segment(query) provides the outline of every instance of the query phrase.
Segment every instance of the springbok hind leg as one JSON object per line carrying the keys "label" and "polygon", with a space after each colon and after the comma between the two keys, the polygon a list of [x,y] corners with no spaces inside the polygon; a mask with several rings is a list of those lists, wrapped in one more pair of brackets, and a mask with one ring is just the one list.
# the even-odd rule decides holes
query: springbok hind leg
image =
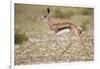
{"label": "springbok hind leg", "polygon": [[[71,53],[67,51],[70,49],[72,43],[69,41],[69,45],[68,43],[67,47],[63,47],[65,46],[63,45],[59,42],[58,43],[58,39],[56,42],[59,47],[63,50],[59,56],[59,60],[61,60],[61,57],[65,54],[63,53],[68,53],[66,54],[70,55],[70,60],[69,58],[70,62],[72,58],[73,57]],[[70,38],[69,39],[70,41]]]}

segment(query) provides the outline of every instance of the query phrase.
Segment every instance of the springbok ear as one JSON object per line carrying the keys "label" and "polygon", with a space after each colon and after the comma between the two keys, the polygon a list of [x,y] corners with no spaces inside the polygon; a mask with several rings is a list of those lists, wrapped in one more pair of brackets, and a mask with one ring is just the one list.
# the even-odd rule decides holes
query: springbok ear
{"label": "springbok ear", "polygon": [[50,13],[50,9],[48,7],[47,9],[48,15]]}

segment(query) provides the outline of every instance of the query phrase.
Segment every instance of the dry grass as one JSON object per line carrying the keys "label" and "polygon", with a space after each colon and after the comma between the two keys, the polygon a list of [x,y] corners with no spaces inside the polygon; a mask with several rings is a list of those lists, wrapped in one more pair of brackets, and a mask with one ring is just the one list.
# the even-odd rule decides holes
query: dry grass
{"label": "dry grass", "polygon": [[[59,42],[56,36],[54,35],[56,34],[34,34],[33,37],[29,38],[29,42],[28,40],[27,42],[22,44],[23,45],[15,45],[15,63],[16,65],[25,64],[29,64],[44,63],[62,62],[66,62],[79,61],[89,61],[93,60],[94,55],[93,40],[93,36],[92,34],[88,34],[86,36],[86,33],[89,32],[88,33],[90,32],[91,33],[91,31],[89,31],[86,32],[86,31],[82,33],[81,37],[81,41],[79,40],[68,40],[68,38],[65,42],[61,36],[60,39],[61,39]],[[58,45],[62,45],[66,50],[64,53],[63,49]],[[72,36],[71,37],[72,39]]]}

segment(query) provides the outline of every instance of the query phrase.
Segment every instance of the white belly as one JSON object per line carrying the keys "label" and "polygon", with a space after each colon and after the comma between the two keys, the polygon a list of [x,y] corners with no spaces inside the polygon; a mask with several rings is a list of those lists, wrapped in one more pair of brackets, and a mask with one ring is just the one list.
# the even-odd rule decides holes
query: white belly
{"label": "white belly", "polygon": [[69,33],[70,31],[70,29],[64,29],[60,31],[55,35],[64,35],[65,33],[65,35]]}
{"label": "white belly", "polygon": [[64,30],[60,30],[56,35],[57,40],[60,41],[69,40],[70,30],[71,29],[62,29]]}

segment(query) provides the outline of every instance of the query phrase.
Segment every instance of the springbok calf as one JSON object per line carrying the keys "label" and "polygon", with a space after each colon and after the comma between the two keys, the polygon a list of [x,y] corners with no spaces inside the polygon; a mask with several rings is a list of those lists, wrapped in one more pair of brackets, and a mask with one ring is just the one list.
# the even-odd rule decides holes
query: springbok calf
{"label": "springbok calf", "polygon": [[51,30],[52,32],[53,30],[56,34],[60,34],[64,32],[69,33],[69,32],[73,33],[76,37],[79,37],[81,32],[81,28],[75,25],[70,22],[68,22],[56,23],[57,24],[53,23],[53,22],[49,14],[50,13],[50,9],[48,7],[47,9],[47,13],[43,18],[43,19],[46,18],[48,19],[48,24]]}

